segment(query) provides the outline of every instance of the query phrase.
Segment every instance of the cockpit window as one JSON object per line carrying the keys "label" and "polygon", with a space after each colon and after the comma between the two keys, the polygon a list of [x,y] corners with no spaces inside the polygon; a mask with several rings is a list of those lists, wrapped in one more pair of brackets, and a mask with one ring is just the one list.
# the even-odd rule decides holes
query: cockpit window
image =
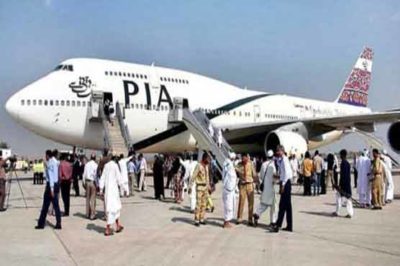
{"label": "cockpit window", "polygon": [[54,70],[54,71],[58,71],[60,70],[64,71],[68,71],[72,72],[73,70],[73,65],[58,65]]}

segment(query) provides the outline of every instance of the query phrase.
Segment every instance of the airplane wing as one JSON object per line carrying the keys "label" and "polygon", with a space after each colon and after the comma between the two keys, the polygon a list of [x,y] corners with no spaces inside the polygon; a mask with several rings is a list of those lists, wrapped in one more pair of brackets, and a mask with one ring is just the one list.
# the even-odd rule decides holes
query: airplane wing
{"label": "airplane wing", "polygon": [[259,134],[264,134],[277,129],[283,126],[295,123],[302,123],[314,133],[317,135],[325,133],[334,130],[341,130],[355,128],[367,132],[373,132],[375,129],[375,124],[400,121],[400,110],[393,110],[395,111],[381,112],[375,112],[364,114],[345,115],[325,117],[323,118],[309,118],[301,120],[284,120],[261,123],[257,123],[236,125],[232,127],[228,127],[224,133],[227,139],[231,141],[251,137],[255,137]]}

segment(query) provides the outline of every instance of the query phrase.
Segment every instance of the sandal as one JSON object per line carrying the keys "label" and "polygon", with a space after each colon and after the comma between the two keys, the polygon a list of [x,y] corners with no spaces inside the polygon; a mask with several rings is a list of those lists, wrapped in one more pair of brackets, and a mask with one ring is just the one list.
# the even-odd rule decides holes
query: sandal
{"label": "sandal", "polygon": [[109,236],[113,235],[113,232],[112,231],[108,232],[107,231],[105,232],[104,233],[105,236]]}
{"label": "sandal", "polygon": [[124,227],[122,226],[120,226],[116,231],[116,233],[119,233],[123,231]]}

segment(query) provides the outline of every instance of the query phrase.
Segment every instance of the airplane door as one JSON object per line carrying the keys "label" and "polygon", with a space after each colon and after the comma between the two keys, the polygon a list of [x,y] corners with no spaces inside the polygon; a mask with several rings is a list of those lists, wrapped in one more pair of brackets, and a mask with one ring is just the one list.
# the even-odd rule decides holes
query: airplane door
{"label": "airplane door", "polygon": [[259,105],[254,105],[254,123],[256,123],[260,122],[261,118],[261,109]]}
{"label": "airplane door", "polygon": [[150,81],[152,90],[153,89],[159,89],[160,87],[160,79],[157,72],[156,68],[153,63],[151,66],[152,71],[151,74]]}
{"label": "airplane door", "polygon": [[[151,66],[150,85],[150,90],[151,98],[154,99],[158,99],[158,98],[160,91],[160,78],[158,74],[157,70],[153,63]],[[154,102],[153,104],[153,106],[158,103]]]}

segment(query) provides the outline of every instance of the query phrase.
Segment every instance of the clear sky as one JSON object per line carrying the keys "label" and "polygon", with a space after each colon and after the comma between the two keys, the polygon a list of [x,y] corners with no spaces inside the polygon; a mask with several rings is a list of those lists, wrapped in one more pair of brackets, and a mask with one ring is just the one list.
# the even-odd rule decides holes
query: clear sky
{"label": "clear sky", "polygon": [[[93,57],[119,60],[147,64],[154,62],[158,65],[182,69],[210,76],[243,87],[277,93],[284,93],[332,101],[336,98],[351,68],[364,45],[371,46],[375,52],[371,90],[369,98],[370,107],[374,109],[400,108],[400,1],[337,0],[327,1],[312,0],[274,1],[263,0],[257,1],[186,1],[136,1],[28,0],[10,1],[0,0],[0,105],[4,106],[6,99],[18,90],[50,71],[62,60],[73,57]],[[47,147],[54,147],[54,143],[34,135],[12,121],[3,108],[0,113],[0,140],[7,141],[18,154],[39,154]],[[352,136],[334,146],[352,145],[356,149],[362,144]],[[377,133],[384,136],[384,128]]]}

